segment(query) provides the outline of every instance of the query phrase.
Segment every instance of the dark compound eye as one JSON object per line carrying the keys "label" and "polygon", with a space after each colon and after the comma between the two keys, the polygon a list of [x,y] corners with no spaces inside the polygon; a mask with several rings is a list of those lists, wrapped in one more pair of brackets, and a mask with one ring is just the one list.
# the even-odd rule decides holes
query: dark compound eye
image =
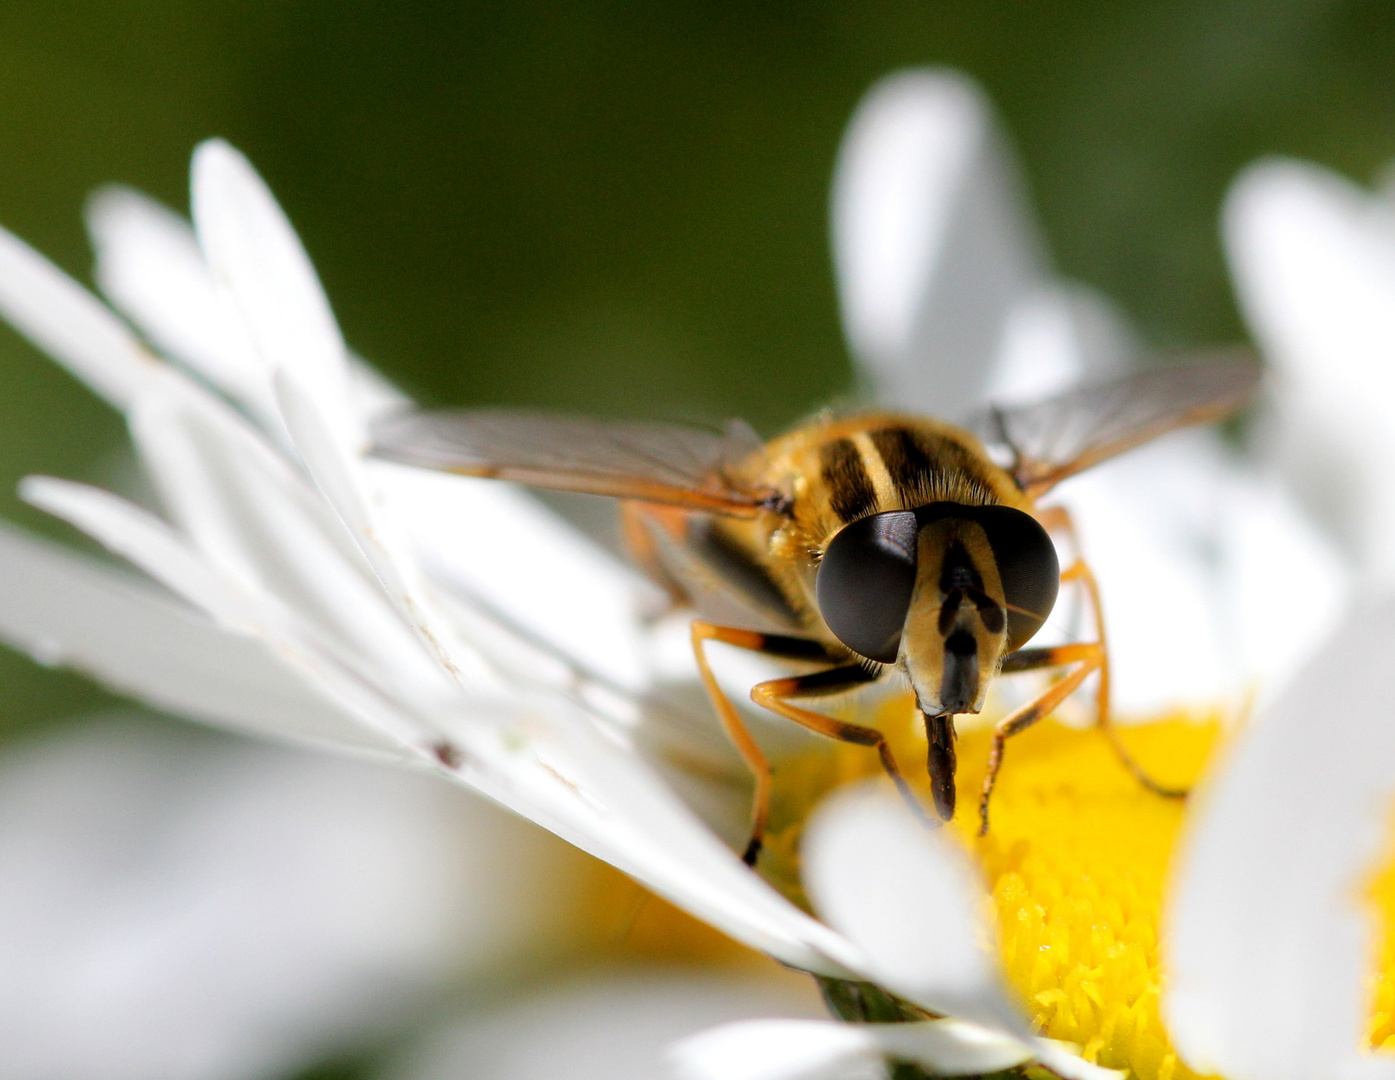
{"label": "dark compound eye", "polygon": [[901,636],[915,585],[918,523],[914,511],[890,511],[857,520],[837,533],[827,546],[816,577],[816,594],[820,612],[835,636],[851,650],[870,659],[889,664],[896,661]]}
{"label": "dark compound eye", "polygon": [[1013,651],[1021,647],[1038,631],[1053,608],[1059,586],[1059,565],[1055,549],[1047,533],[1035,519],[1022,511],[1002,506],[986,506],[973,509],[972,516],[983,527],[994,556],[1009,609],[1007,617],[1007,651]]}

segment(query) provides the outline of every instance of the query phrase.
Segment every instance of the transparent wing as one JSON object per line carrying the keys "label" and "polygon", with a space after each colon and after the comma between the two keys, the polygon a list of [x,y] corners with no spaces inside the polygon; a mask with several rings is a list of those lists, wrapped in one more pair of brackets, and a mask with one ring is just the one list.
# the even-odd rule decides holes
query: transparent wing
{"label": "transparent wing", "polygon": [[1176,428],[1221,419],[1248,401],[1258,385],[1261,369],[1251,357],[1230,352],[1226,356],[1181,366],[1159,367],[1110,380],[1076,387],[1059,395],[1021,407],[991,408],[966,425],[990,446],[1004,447],[1011,460],[1010,468],[1020,486],[1035,498],[1063,479]]}
{"label": "transparent wing", "polygon": [[611,496],[735,516],[753,516],[774,499],[774,492],[744,486],[731,478],[730,467],[760,450],[762,443],[748,425],[733,420],[724,431],[680,424],[605,420],[543,411],[488,408],[414,413],[386,419],[374,427],[374,453],[388,460],[465,475],[510,480],[541,488]]}

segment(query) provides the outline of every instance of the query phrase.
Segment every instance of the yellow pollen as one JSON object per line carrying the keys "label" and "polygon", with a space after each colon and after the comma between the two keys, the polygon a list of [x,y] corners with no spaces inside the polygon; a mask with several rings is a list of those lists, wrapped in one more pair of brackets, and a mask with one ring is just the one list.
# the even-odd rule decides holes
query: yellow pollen
{"label": "yellow pollen", "polygon": [[[1004,971],[1040,1033],[1077,1045],[1086,1058],[1144,1080],[1182,1080],[1196,1076],[1175,1055],[1160,1017],[1159,918],[1169,864],[1187,804],[1149,793],[1121,766],[1101,734],[1046,721],[1009,741],[998,786],[991,802],[991,833],[978,839],[978,798],[988,754],[990,731],[984,726],[962,733],[958,745],[959,810],[952,828],[979,865],[992,895]],[[763,872],[796,902],[806,903],[798,884],[797,848],[800,825],[822,793],[844,782],[880,774],[874,753],[864,747],[816,748],[777,769],[771,830]],[[1216,717],[1173,715],[1123,729],[1123,738],[1147,771],[1165,785],[1190,786],[1216,747],[1221,726]],[[895,699],[881,707],[878,726],[890,736],[899,762],[928,805],[923,736],[911,703]],[[1371,1044],[1395,1048],[1395,934],[1386,932],[1372,979]],[[1382,927],[1395,928],[1395,848],[1389,866],[1370,888]]]}

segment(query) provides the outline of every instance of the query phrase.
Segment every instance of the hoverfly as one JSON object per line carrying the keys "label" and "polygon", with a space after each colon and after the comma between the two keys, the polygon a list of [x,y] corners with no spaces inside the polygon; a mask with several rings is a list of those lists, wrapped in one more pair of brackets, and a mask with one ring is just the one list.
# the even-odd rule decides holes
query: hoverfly
{"label": "hoverfly", "polygon": [[[883,733],[796,704],[862,687],[896,670],[909,681],[925,724],[932,798],[940,819],[951,820],[956,806],[954,716],[981,711],[990,682],[998,675],[1054,668],[1063,672],[1039,697],[997,722],[979,806],[982,833],[1006,740],[1051,712],[1091,674],[1098,672],[1098,722],[1126,766],[1147,786],[1163,795],[1182,795],[1153,783],[1129,756],[1109,725],[1108,661],[1096,583],[1082,560],[1061,569],[1048,529],[1069,527],[1061,508],[1037,509],[1040,497],[1075,473],[1178,427],[1220,419],[1242,404],[1258,384],[1256,364],[1232,360],[1159,368],[1079,387],[1024,407],[992,408],[963,425],[882,411],[814,419],[764,444],[747,425],[733,421],[724,432],[671,424],[605,421],[543,412],[485,409],[416,413],[391,419],[376,429],[376,454],[408,464],[620,499],[625,540],[639,566],[697,612],[690,631],[698,669],[721,722],[756,779],[751,832],[744,859],[753,865],[760,851],[771,789],[771,766],[709,667],[704,646],[713,641],[817,666],[813,672],[760,682],[750,691],[754,702],[815,732],[877,750],[884,769],[916,806]],[[1093,607],[1096,641],[1026,649],[1052,610],[1061,582],[1081,584]]]}

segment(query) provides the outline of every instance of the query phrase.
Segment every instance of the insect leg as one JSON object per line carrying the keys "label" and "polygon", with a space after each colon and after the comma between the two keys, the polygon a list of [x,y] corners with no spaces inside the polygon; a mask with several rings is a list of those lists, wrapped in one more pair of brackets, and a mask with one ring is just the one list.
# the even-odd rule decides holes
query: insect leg
{"label": "insect leg", "polygon": [[999,722],[995,727],[980,803],[980,836],[987,834],[989,823],[989,804],[1001,766],[1006,740],[1025,730],[1050,713],[1075,690],[1088,675],[1103,668],[1104,649],[1101,643],[1086,643],[1047,648],[1018,650],[1005,659],[1001,670],[1004,674],[1038,669],[1043,667],[1079,664],[1077,668],[1054,683],[1034,701],[1023,706]]}
{"label": "insect leg", "polygon": [[694,620],[691,626],[692,646],[703,683],[725,730],[755,778],[751,835],[742,860],[754,866],[761,848],[768,815],[771,785],[771,767],[764,753],[751,735],[740,715],[716,680],[705,655],[705,642],[716,641],[754,651],[787,658],[816,661],[830,659],[827,649],[816,641],[716,625],[704,620]]}
{"label": "insect leg", "polygon": [[[1088,599],[1101,653],[1097,694],[1097,725],[1123,766],[1148,790],[1162,797],[1185,798],[1189,789],[1163,785],[1151,777],[1136,760],[1124,744],[1112,722],[1110,703],[1110,670],[1102,604],[1098,585],[1087,563],[1077,555],[1076,561],[1061,573],[1061,582],[1079,582]],[[1079,546],[1072,518],[1066,508],[1060,505],[1045,509],[1038,516],[1044,528],[1065,532],[1070,538],[1072,547],[1078,554]]]}
{"label": "insect leg", "polygon": [[925,815],[899,768],[884,735],[875,728],[846,722],[790,704],[789,698],[818,697],[846,691],[875,680],[879,676],[859,664],[851,664],[805,675],[782,678],[759,683],[752,689],[751,696],[756,703],[811,730],[838,740],[876,748],[883,767],[905,800],[922,819]]}
{"label": "insect leg", "polygon": [[1082,559],[1061,574],[1062,580],[1078,580],[1088,596],[1097,630],[1101,654],[1100,673],[1097,697],[1097,726],[1108,741],[1121,763],[1147,790],[1165,798],[1185,798],[1189,789],[1167,786],[1158,782],[1144,770],[1121,740],[1117,729],[1112,722],[1109,693],[1110,689],[1108,654],[1099,589],[1092,573]]}

